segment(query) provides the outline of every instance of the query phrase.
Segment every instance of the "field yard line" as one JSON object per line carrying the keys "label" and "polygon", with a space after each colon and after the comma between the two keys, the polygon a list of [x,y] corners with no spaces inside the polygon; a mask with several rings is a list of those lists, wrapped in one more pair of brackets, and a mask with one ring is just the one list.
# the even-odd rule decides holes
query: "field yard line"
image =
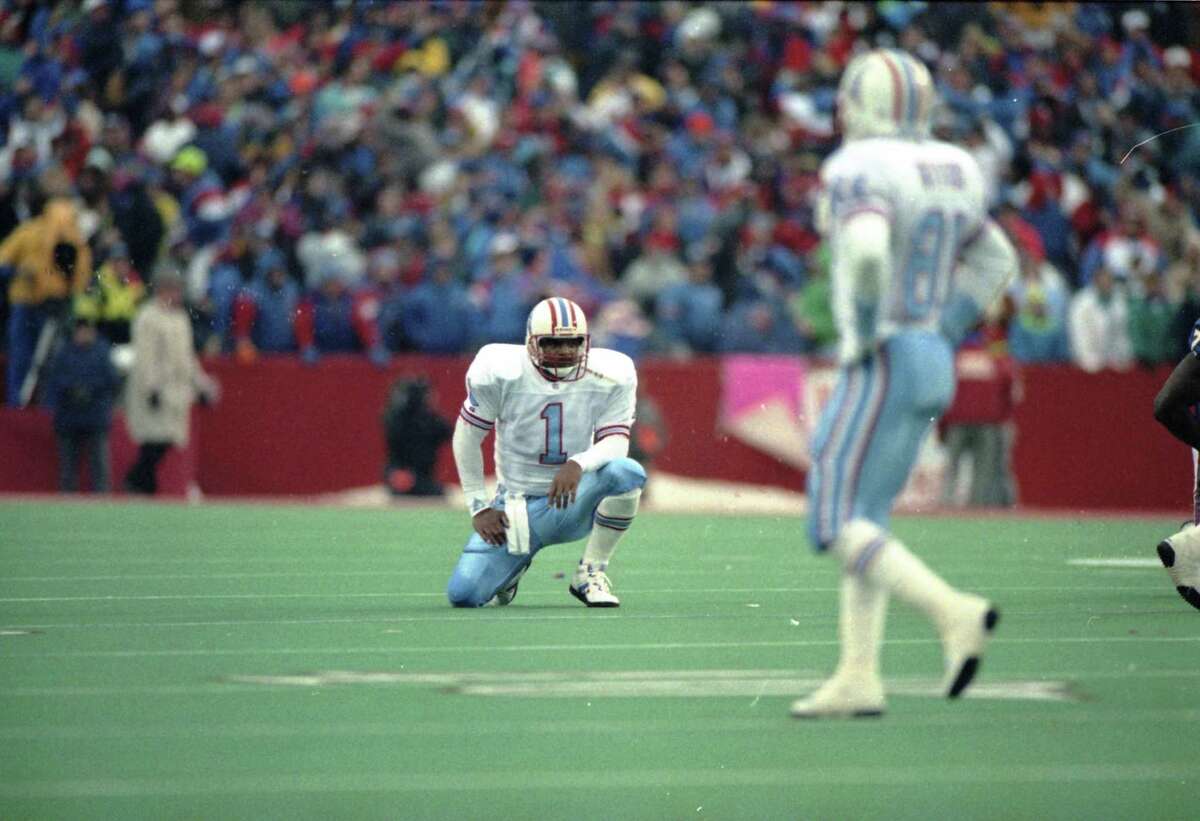
{"label": "field yard line", "polygon": [[[489,769],[480,771],[432,772],[287,773],[256,775],[229,775],[221,777],[50,779],[0,783],[0,797],[11,799],[164,796],[193,796],[266,793],[292,794],[340,792],[462,792],[538,790],[564,791],[565,785],[589,783],[596,773],[583,771]],[[606,789],[660,789],[664,787],[856,787],[862,785],[911,786],[965,784],[1020,784],[1186,781],[1200,775],[1200,766],[1153,761],[1144,763],[983,766],[864,766],[812,769],[791,767],[774,769],[696,768],[606,770],[603,779]]]}
{"label": "field yard line", "polygon": [[[291,685],[266,685],[259,683],[211,682],[204,684],[101,686],[31,687],[0,688],[0,698],[55,697],[169,696],[275,694],[282,688],[292,689]],[[1068,672],[1039,672],[1023,674],[1049,680],[1072,681],[1139,679],[1200,678],[1200,670],[1151,670],[1081,673],[1077,670]],[[1200,720],[1193,709],[1179,712],[1181,721]],[[1054,714],[1054,721],[1066,714]],[[1087,718],[1094,717],[1094,713],[1083,714]],[[1130,711],[1122,710],[1120,715],[1128,715]]]}
{"label": "field yard line", "polygon": [[[54,726],[32,725],[0,728],[0,741],[92,740],[129,740],[149,738],[236,738],[351,737],[410,737],[533,734],[650,734],[691,733],[700,727],[705,732],[732,732],[745,731],[760,734],[767,730],[762,717],[714,719],[710,716],[682,717],[669,720],[628,719],[616,720],[601,714],[591,719],[577,719],[491,722],[474,719],[469,724],[457,720],[405,722],[344,722],[324,724],[270,723],[238,723],[232,724],[186,723],[149,726],[75,724]],[[1004,719],[1008,723],[1057,724],[1135,724],[1143,722],[1200,723],[1200,711],[1159,710],[1112,711],[1105,714],[1034,711],[1010,715]],[[909,715],[892,713],[888,717],[888,726],[979,726],[980,715],[931,714]],[[781,727],[792,728],[793,724],[783,723]]]}
{"label": "field yard line", "polygon": [[1134,568],[1138,569],[1147,568],[1162,569],[1162,564],[1160,560],[1152,558],[1081,558],[1077,559],[1069,559],[1066,563],[1071,566],[1105,568]]}
{"label": "field yard line", "polygon": [[[57,658],[108,658],[309,655],[392,655],[400,653],[549,652],[577,652],[583,647],[590,653],[615,650],[671,650],[767,647],[814,647],[839,645],[837,638],[811,640],[736,642],[678,642],[591,644],[584,643],[533,645],[458,645],[408,646],[400,643],[387,647],[273,648],[201,649],[78,651],[7,653],[5,657],[11,659]],[[1200,636],[1160,637],[1131,636],[1105,637],[1010,638],[998,637],[991,640],[991,644],[1094,644],[1117,643],[1200,643]],[[938,637],[917,639],[886,639],[884,645],[913,645],[940,644]]]}
{"label": "field yard line", "polygon": [[[445,598],[443,591],[421,592],[397,592],[371,593],[250,593],[202,594],[125,595],[34,597],[0,597],[0,604],[66,602],[215,600],[236,599],[271,599],[408,598]],[[648,595],[742,594],[787,593],[824,593],[838,591],[838,587],[802,587],[762,588],[753,588],[621,589],[623,594]],[[1120,586],[1098,584],[1083,586],[988,586],[988,591],[1021,592],[1026,591],[1081,592],[1145,591],[1148,585]],[[523,594],[524,598],[535,597],[560,596],[560,591],[531,591]]]}

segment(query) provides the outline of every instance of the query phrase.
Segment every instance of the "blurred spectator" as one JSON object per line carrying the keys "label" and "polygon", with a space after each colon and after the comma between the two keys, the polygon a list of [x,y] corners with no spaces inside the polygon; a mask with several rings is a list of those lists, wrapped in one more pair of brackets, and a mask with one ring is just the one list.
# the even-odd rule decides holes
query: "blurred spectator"
{"label": "blurred spectator", "polygon": [[[22,384],[33,361],[34,353],[43,325],[52,314],[62,312],[71,294],[81,292],[91,277],[91,250],[80,233],[77,207],[63,196],[61,172],[55,171],[43,178],[43,186],[51,197],[40,214],[19,225],[0,246],[0,267],[9,268],[8,299],[10,306],[7,334],[8,349],[7,394],[9,405],[18,405]],[[75,249],[72,260],[73,270],[64,270],[54,252],[59,245],[68,245]]]}
{"label": "blurred spectator", "polygon": [[673,351],[684,352],[711,353],[716,351],[721,324],[722,292],[712,282],[712,264],[706,256],[700,256],[689,264],[687,281],[667,286],[658,294],[655,313],[659,331]]}
{"label": "blurred spectator", "polygon": [[1015,437],[1013,417],[1020,390],[1013,362],[998,346],[989,343],[989,331],[985,329],[969,338],[956,356],[957,388],[955,406],[941,421],[947,453],[948,467],[943,489],[943,502],[955,506],[960,499],[968,506],[1007,507],[1016,504],[1016,488],[1011,462],[1011,454]]}
{"label": "blurred spectator", "polygon": [[483,333],[481,342],[499,342],[519,344],[524,342],[526,318],[541,296],[534,289],[534,283],[521,266],[517,237],[508,233],[499,233],[490,242],[490,263],[476,292],[482,295]]}
{"label": "blurred spectator", "polygon": [[240,361],[250,362],[257,358],[258,352],[273,353],[295,352],[297,348],[294,326],[300,302],[300,289],[294,280],[289,277],[284,256],[277,251],[269,250],[258,258],[253,279],[238,295],[233,304],[233,330],[236,354]]}
{"label": "blurred spectator", "polygon": [[403,337],[414,351],[432,354],[455,354],[468,348],[477,319],[477,314],[465,287],[455,279],[453,268],[448,262],[438,259],[431,259],[426,279],[404,295],[400,312]]}
{"label": "blurred spectator", "polygon": [[1158,244],[1146,229],[1140,202],[1129,200],[1121,204],[1119,220],[1116,227],[1099,235],[1089,246],[1082,260],[1082,284],[1087,285],[1097,269],[1102,266],[1110,272],[1118,284],[1135,293],[1140,287],[1146,273],[1161,274],[1166,264]]}
{"label": "blurred spectator", "polygon": [[1041,257],[1040,239],[1035,234],[1026,236],[1027,241],[1018,240],[1016,244],[1020,266],[1019,279],[1010,286],[1008,295],[1012,302],[1013,315],[1009,327],[1009,349],[1013,358],[1020,362],[1037,362],[1042,363],[1070,361],[1070,347],[1067,325],[1069,295],[1066,283],[1055,268]]}
{"label": "blurred spectator", "polygon": [[724,319],[720,341],[720,351],[725,352],[739,352],[768,354],[799,353],[803,342],[794,324],[781,305],[759,298],[750,298],[737,303]]}
{"label": "blurred spectator", "polygon": [[833,315],[831,282],[828,274],[829,256],[827,246],[823,244],[811,254],[810,276],[797,294],[793,297],[790,307],[793,321],[801,337],[804,348],[808,353],[828,357],[836,357],[837,330]]}
{"label": "blurred spectator", "polygon": [[351,290],[337,269],[329,269],[318,277],[317,287],[306,295],[300,302],[296,312],[294,327],[295,336],[304,361],[313,365],[321,354],[366,351],[377,364],[385,364],[389,355],[381,344],[375,313],[365,292]]}
{"label": "blurred spectator", "polygon": [[1113,274],[1105,267],[1100,267],[1095,272],[1091,282],[1074,296],[1070,305],[1068,322],[1073,362],[1087,372],[1095,372],[1108,368],[1123,370],[1130,366],[1133,354],[1128,328],[1128,306],[1124,291],[1115,284]]}
{"label": "blurred spectator", "polygon": [[[427,252],[449,260],[482,317],[463,350],[489,337],[515,339],[531,302],[547,291],[569,292],[595,317],[613,305],[614,337],[640,351],[647,337],[623,299],[651,314],[662,291],[686,280],[693,247],[712,247],[713,282],[723,292],[722,324],[734,330],[749,298],[792,307],[800,350],[824,348],[822,325],[804,325],[825,286],[807,270],[815,244],[816,167],[836,145],[834,88],[849,58],[867,47],[904,47],[930,65],[945,103],[937,131],[964,145],[979,161],[993,206],[1012,208],[1074,291],[1103,264],[1136,295],[1148,271],[1160,272],[1183,255],[1200,205],[1200,129],[1173,130],[1200,119],[1191,4],[927,4],[664,3],[334,4],[308,2],[249,4],[87,0],[80,9],[62,1],[9,3],[0,13],[7,39],[0,53],[0,238],[43,211],[30,183],[54,166],[65,168],[68,181],[55,196],[76,203],[79,233],[99,260],[117,232],[141,277],[168,263],[186,272],[188,302],[206,350],[233,350],[230,300],[256,272],[239,260],[236,283],[228,262],[276,249],[310,292],[331,266],[356,294],[372,258],[396,251],[402,258],[399,292],[418,284]],[[405,297],[391,293],[377,314],[390,347],[412,346],[395,331]],[[503,235],[517,238],[516,270],[494,268],[490,248]],[[742,330],[721,349],[791,349]],[[1166,289],[1173,301],[1184,278],[1174,277]]]}
{"label": "blurred spectator", "polygon": [[391,387],[383,417],[383,423],[387,448],[387,464],[385,470],[385,485],[394,496],[437,496],[442,494],[443,488],[433,475],[439,449],[452,435],[454,427],[432,409],[429,383],[423,379],[398,379]]}
{"label": "blurred spectator", "polygon": [[192,330],[188,317],[182,306],[184,288],[182,277],[171,271],[162,271],[155,277],[153,298],[139,310],[132,327],[133,361],[125,394],[126,417],[131,437],[139,447],[137,460],[125,476],[124,486],[129,492],[151,495],[157,491],[157,467],[171,446],[183,446],[188,439],[191,406],[198,394],[204,401],[215,401],[218,391],[216,383],[201,369],[194,352]]}
{"label": "blurred spectator", "polygon": [[1151,367],[1176,361],[1177,341],[1173,336],[1175,307],[1166,297],[1163,279],[1159,274],[1151,272],[1143,275],[1141,288],[1129,301],[1129,334],[1133,357],[1140,365]]}
{"label": "blurred spectator", "polygon": [[117,244],[110,249],[108,259],[103,262],[85,289],[76,295],[74,301],[74,314],[95,323],[101,335],[112,344],[124,344],[130,342],[130,327],[140,302],[145,292],[145,286],[135,270],[123,245]]}
{"label": "blurred spectator", "polygon": [[620,288],[626,296],[636,301],[645,309],[652,308],[659,293],[668,287],[684,283],[687,278],[687,270],[679,258],[680,243],[676,230],[676,221],[674,209],[665,205],[654,214],[650,230],[644,240],[642,253],[625,269],[620,278]]}
{"label": "blurred spectator", "polygon": [[93,493],[106,493],[110,491],[109,431],[112,417],[112,406],[119,384],[108,343],[98,337],[96,326],[89,319],[79,318],[73,322],[70,338],[59,350],[49,367],[45,402],[52,410],[59,455],[60,490],[66,494],[80,490],[79,471],[80,459],[86,455]]}

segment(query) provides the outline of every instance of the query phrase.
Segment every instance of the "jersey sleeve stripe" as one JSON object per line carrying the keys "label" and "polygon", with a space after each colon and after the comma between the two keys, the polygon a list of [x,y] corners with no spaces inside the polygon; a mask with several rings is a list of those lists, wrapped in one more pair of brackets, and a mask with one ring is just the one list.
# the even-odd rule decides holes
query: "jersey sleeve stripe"
{"label": "jersey sleeve stripe", "polygon": [[494,426],[494,422],[490,422],[472,413],[465,408],[460,408],[460,417],[475,426],[485,430],[491,430]]}
{"label": "jersey sleeve stripe", "polygon": [[594,441],[598,442],[604,439],[614,436],[623,436],[627,438],[631,438],[630,431],[613,431],[606,433],[596,435]]}

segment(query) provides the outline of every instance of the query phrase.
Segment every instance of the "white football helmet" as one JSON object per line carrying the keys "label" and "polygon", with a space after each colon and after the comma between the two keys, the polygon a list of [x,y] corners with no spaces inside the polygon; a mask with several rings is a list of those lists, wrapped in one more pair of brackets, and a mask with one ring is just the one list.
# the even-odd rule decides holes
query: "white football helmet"
{"label": "white football helmet", "polygon": [[922,138],[930,133],[936,94],[930,73],[921,61],[902,51],[890,49],[877,49],[853,58],[842,75],[837,94],[838,115],[845,139],[851,140],[869,137],[891,136]]}
{"label": "white football helmet", "polygon": [[[552,381],[573,381],[582,378],[585,372],[590,343],[587,319],[581,308],[571,300],[559,297],[552,297],[539,302],[531,311],[527,321],[526,340],[527,351],[533,363],[546,378]],[[558,351],[543,350],[542,342],[549,339],[578,340],[580,344],[574,350]]]}

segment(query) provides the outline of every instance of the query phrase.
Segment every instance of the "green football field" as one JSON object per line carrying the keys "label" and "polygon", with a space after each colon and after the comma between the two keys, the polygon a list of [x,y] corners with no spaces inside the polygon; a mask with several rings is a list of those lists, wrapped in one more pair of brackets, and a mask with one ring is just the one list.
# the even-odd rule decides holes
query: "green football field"
{"label": "green football field", "polygon": [[848,722],[801,722],[788,718],[790,700],[812,688],[836,661],[834,564],[808,553],[801,519],[643,514],[621,547],[610,570],[622,608],[588,612],[565,592],[580,547],[552,547],[538,557],[511,607],[456,612],[446,605],[443,588],[466,532],[466,515],[453,510],[345,510],[301,506],[104,504],[0,502],[0,819],[508,819],[1195,818],[1200,775],[1193,731],[1200,727],[1200,617],[1171,590],[1152,548],[1179,523],[1170,519],[901,518],[894,530],[952,582],[993,596],[1004,614],[976,685],[961,702],[934,697],[942,657],[927,623],[897,604],[891,609],[884,665],[891,693],[886,717]]}

